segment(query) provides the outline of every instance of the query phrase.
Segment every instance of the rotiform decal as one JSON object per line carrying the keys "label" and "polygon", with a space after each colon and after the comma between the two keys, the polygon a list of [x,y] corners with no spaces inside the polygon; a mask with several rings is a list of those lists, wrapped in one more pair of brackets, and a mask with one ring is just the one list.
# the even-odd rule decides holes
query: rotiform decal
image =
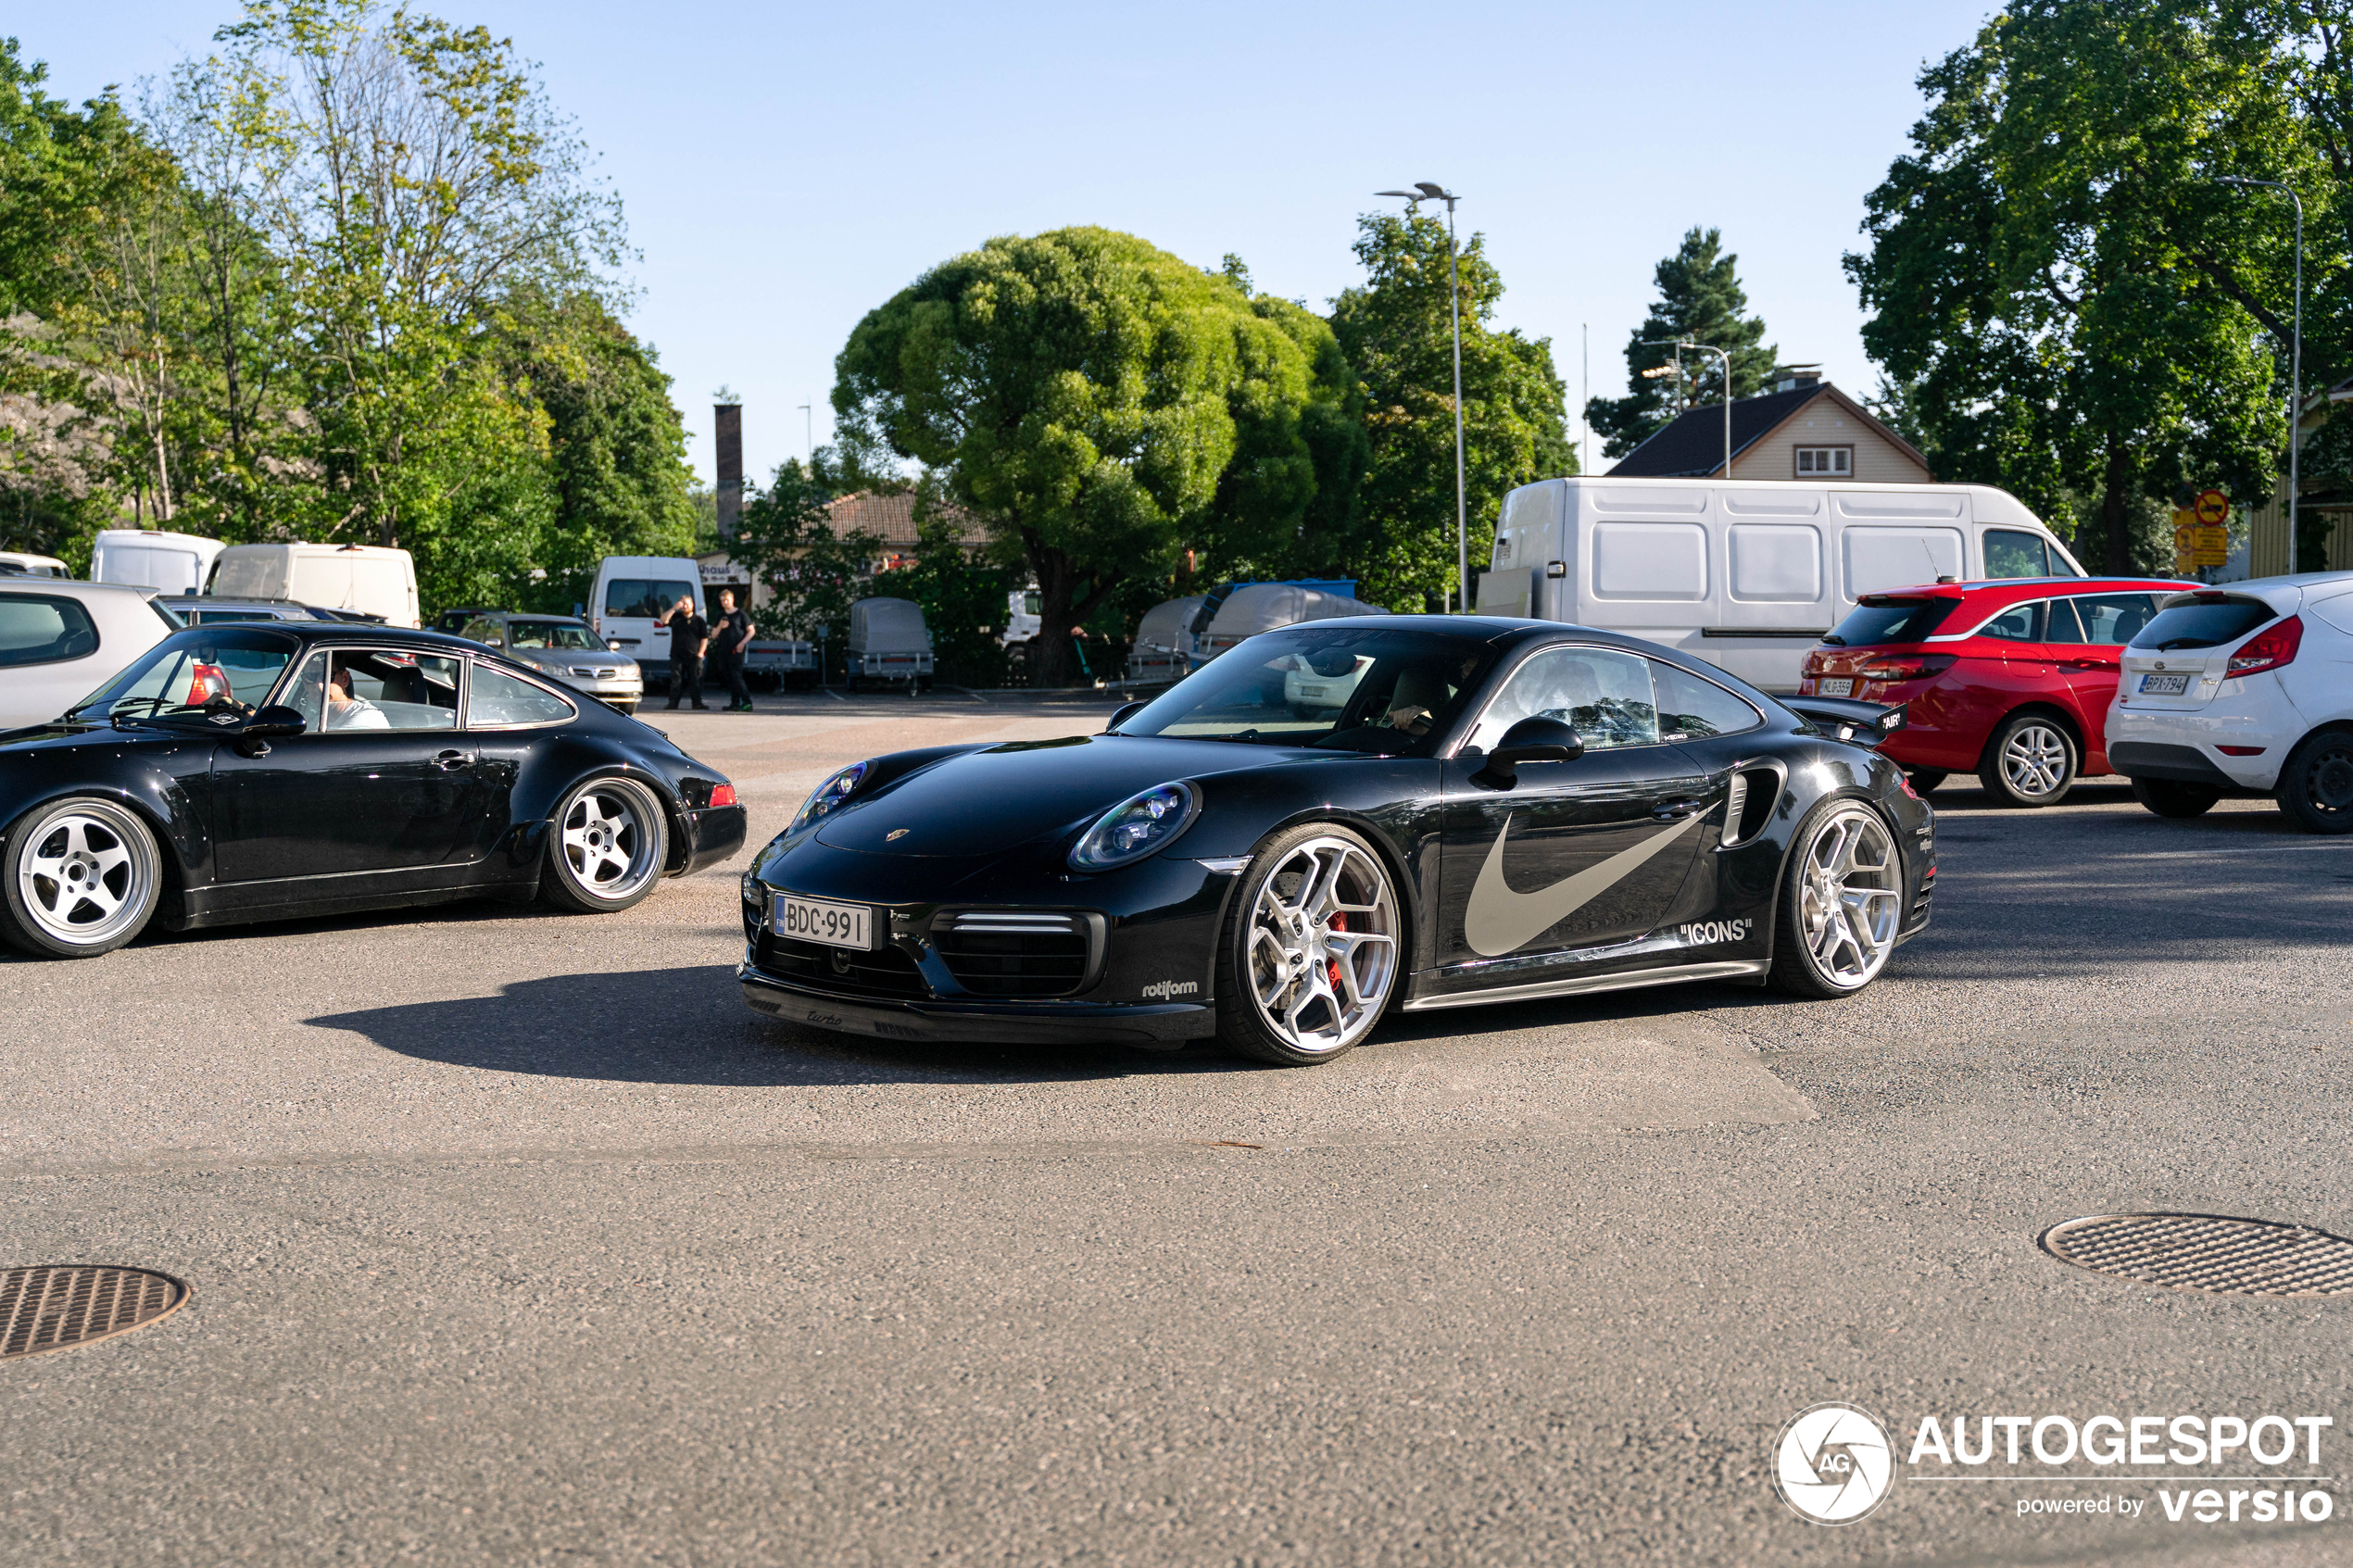
{"label": "rotiform decal", "polygon": [[1145,985],[1140,994],[1147,999],[1164,1000],[1173,997],[1197,994],[1200,986],[1197,982],[1164,980]]}

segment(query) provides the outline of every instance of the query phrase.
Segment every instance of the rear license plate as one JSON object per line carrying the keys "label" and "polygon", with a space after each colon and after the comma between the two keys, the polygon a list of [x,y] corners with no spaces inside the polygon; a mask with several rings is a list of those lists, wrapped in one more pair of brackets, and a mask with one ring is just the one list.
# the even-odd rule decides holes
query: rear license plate
{"label": "rear license plate", "polygon": [[2183,695],[2189,677],[2185,674],[2150,674],[2143,677],[2138,689],[2142,695]]}
{"label": "rear license plate", "polygon": [[1819,679],[1818,695],[1837,697],[1850,697],[1854,688],[1853,678]]}
{"label": "rear license plate", "polygon": [[779,895],[774,902],[771,918],[773,930],[779,935],[839,947],[862,950],[871,950],[872,913],[870,907],[837,904]]}

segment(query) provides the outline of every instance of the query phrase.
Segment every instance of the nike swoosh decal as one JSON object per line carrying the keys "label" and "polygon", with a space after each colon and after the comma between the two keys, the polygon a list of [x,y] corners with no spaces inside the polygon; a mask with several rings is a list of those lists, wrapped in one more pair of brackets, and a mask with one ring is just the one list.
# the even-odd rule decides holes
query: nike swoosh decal
{"label": "nike swoosh decal", "polygon": [[1466,911],[1466,936],[1472,949],[1482,956],[1496,957],[1516,950],[1626,878],[1708,815],[1700,811],[1626,849],[1544,889],[1525,895],[1515,892],[1505,884],[1502,853],[1512,824],[1509,815],[1483,864]]}

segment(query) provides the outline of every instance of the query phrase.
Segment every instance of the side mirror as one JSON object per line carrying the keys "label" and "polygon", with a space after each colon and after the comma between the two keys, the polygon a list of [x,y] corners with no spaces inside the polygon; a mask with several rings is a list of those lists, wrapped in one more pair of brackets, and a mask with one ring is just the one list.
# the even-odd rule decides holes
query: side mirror
{"label": "side mirror", "polygon": [[1524,719],[1512,725],[1484,759],[1481,774],[1490,780],[1508,785],[1516,782],[1516,770],[1520,763],[1538,761],[1568,761],[1581,758],[1585,749],[1580,738],[1571,726],[1562,721],[1539,716]]}
{"label": "side mirror", "polygon": [[1149,705],[1141,700],[1128,702],[1116,709],[1105,726],[1105,732],[1116,731],[1120,725]]}
{"label": "side mirror", "polygon": [[273,705],[260,709],[241,728],[240,734],[251,738],[274,738],[296,736],[306,733],[308,723],[303,713],[290,706]]}

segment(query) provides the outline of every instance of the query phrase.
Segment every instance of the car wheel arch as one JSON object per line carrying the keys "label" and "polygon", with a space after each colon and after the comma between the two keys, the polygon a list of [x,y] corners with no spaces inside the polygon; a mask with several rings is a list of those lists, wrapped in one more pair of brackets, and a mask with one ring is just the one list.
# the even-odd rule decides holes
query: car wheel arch
{"label": "car wheel arch", "polygon": [[669,841],[665,855],[663,877],[681,875],[692,854],[692,834],[686,806],[672,783],[656,771],[625,759],[610,759],[571,775],[539,808],[517,814],[520,820],[539,824],[543,832],[551,830],[557,808],[583,786],[603,778],[624,778],[649,788],[663,809]]}
{"label": "car wheel arch", "polygon": [[209,822],[197,817],[186,825],[194,832],[175,827],[170,814],[136,792],[115,784],[83,783],[61,785],[27,799],[0,824],[0,834],[11,829],[27,816],[65,799],[98,797],[134,813],[153,834],[160,849],[161,908],[189,888],[213,880],[208,872],[197,871],[197,855],[218,846]]}
{"label": "car wheel arch", "polygon": [[1994,748],[2001,734],[2015,720],[2024,716],[2046,717],[2066,733],[2076,747],[2078,770],[2082,769],[2088,755],[2088,745],[2082,725],[2076,718],[2056,704],[2039,699],[2021,703],[2003,712],[1990,727],[1987,739],[1981,750],[1978,766],[1984,767],[1994,755]]}
{"label": "car wheel arch", "polygon": [[[1402,951],[1415,956],[1420,930],[1421,891],[1407,872],[1403,855],[1389,833],[1362,813],[1326,805],[1301,809],[1268,826],[1252,843],[1251,857],[1253,863],[1260,848],[1269,841],[1298,827],[1312,823],[1327,823],[1345,827],[1364,838],[1379,859],[1396,894],[1403,937]],[[1248,875],[1248,866],[1229,878],[1227,889],[1218,902],[1214,929],[1222,931],[1232,901]],[[1223,952],[1213,945],[1202,995],[1213,999]],[[1411,997],[1416,968],[1410,960],[1402,966],[1396,997],[1400,1003]]]}
{"label": "car wheel arch", "polygon": [[[1856,801],[1871,812],[1887,831],[1894,848],[1902,901],[1896,925],[1900,934],[1917,900],[1918,891],[1913,885],[1904,851],[1905,831],[1883,802],[1868,790],[1851,784],[1823,791],[1798,811],[1783,842],[1772,893],[1766,905],[1767,963],[1769,967],[1778,952],[1783,888],[1793,859],[1800,848],[1806,824],[1821,809],[1842,800]],[[1756,985],[1768,985],[1769,975],[1758,977]]]}

